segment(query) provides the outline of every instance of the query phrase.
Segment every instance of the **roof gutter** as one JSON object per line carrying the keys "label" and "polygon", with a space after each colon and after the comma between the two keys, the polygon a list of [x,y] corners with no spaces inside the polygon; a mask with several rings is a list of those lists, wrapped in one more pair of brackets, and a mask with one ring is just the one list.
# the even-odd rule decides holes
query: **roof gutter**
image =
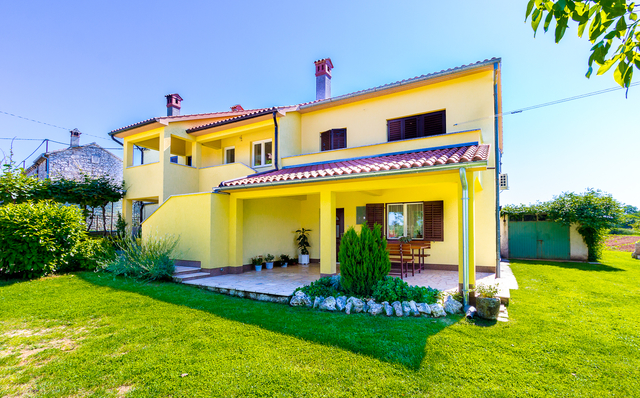
{"label": "roof gutter", "polygon": [[494,63],[493,83],[494,99],[494,136],[495,158],[495,212],[496,234],[496,268],[495,277],[500,279],[501,275],[500,265],[501,263],[501,244],[500,240],[501,236],[500,227],[500,184],[501,162],[501,154],[499,146],[499,130],[498,87],[498,82],[497,75],[500,71],[499,60]]}
{"label": "roof gutter", "polygon": [[469,221],[468,209],[469,197],[468,190],[469,190],[465,168],[461,167],[459,170],[460,180],[462,187],[462,233],[463,237],[462,242],[462,249],[463,253],[462,257],[463,267],[463,303],[466,307],[469,303]]}
{"label": "roof gutter", "polygon": [[273,114],[274,130],[274,162],[275,170],[279,170],[278,163],[278,149],[279,145],[278,134],[278,125],[277,118],[276,116],[278,111],[274,109]]}
{"label": "roof gutter", "polygon": [[352,174],[317,178],[315,182],[314,179],[304,179],[290,180],[282,182],[253,184],[233,186],[220,186],[215,189],[217,191],[224,191],[257,188],[267,188],[291,185],[305,184],[332,181],[347,180],[363,178],[379,177],[399,175],[404,175],[439,171],[454,170],[462,168],[487,166],[487,160],[478,161],[452,164],[448,164],[437,166],[430,166],[427,168],[412,168],[374,172]]}

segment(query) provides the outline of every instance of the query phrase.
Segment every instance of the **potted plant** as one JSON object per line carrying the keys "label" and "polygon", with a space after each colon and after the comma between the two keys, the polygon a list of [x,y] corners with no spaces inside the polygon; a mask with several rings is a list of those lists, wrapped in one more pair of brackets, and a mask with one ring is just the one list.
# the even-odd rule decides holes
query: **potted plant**
{"label": "potted plant", "polygon": [[483,284],[476,287],[475,291],[476,297],[476,307],[479,316],[485,319],[493,320],[497,320],[500,309],[500,298],[497,297],[498,291],[497,285],[487,285]]}
{"label": "potted plant", "polygon": [[265,258],[264,258],[266,266],[266,269],[272,269],[273,267],[273,262],[275,258],[272,254],[266,254]]}
{"label": "potted plant", "polygon": [[262,256],[256,256],[251,259],[251,263],[255,266],[255,270],[257,271],[261,271],[262,270],[262,266],[263,260]]}
{"label": "potted plant", "polygon": [[299,264],[305,266],[309,264],[309,253],[308,249],[310,246],[308,238],[309,232],[312,230],[308,229],[302,228],[295,231],[298,235],[296,238],[298,248],[300,249],[300,254],[298,258]]}
{"label": "potted plant", "polygon": [[281,265],[283,268],[287,267],[290,260],[290,257],[286,254],[281,254],[280,257]]}

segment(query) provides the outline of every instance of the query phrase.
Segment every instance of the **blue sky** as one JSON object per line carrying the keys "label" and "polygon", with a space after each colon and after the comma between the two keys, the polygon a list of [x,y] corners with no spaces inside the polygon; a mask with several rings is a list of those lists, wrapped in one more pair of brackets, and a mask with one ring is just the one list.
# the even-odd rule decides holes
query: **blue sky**
{"label": "blue sky", "polygon": [[[309,2],[277,1],[193,2],[189,1],[107,2],[4,2],[0,20],[2,28],[0,75],[0,110],[85,133],[82,143],[94,141],[109,148],[117,146],[107,136],[108,131],[151,117],[165,115],[164,94],[178,92],[184,98],[182,114],[222,111],[239,102],[247,109],[299,103],[314,99],[313,60],[331,56],[334,64],[332,94],[339,95],[496,56],[503,59],[503,110],[508,111],[616,86],[611,74],[585,79],[589,42],[576,37],[575,26],[568,30],[563,42],[555,45],[551,34],[534,37],[524,18],[525,1],[365,1]],[[548,200],[564,191],[584,191],[587,186],[602,189],[624,203],[640,206],[640,186],[638,182],[640,135],[637,116],[640,105],[640,86],[631,88],[627,100],[621,90],[504,117],[505,149],[503,168],[509,175],[511,189],[500,194],[502,203],[526,203]],[[45,138],[68,143],[68,131],[0,114],[0,137]],[[14,160],[21,161],[37,148],[38,141],[14,142]],[[0,149],[8,153],[9,141],[0,139]],[[51,150],[63,147],[52,143]]]}

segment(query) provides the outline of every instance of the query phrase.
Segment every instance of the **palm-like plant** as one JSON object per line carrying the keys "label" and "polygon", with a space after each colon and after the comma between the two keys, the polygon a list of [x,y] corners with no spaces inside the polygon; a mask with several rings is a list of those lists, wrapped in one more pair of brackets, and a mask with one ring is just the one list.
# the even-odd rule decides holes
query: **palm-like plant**
{"label": "palm-like plant", "polygon": [[310,244],[308,239],[308,235],[311,230],[309,229],[302,228],[295,231],[298,235],[296,239],[298,248],[299,248],[302,255],[307,255],[309,254],[308,247],[310,247]]}

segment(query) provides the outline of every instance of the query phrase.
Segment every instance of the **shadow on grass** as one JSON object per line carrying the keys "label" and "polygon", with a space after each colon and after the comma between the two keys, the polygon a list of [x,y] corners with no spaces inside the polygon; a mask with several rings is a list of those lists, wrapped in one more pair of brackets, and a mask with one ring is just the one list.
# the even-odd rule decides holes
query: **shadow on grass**
{"label": "shadow on grass", "polygon": [[25,278],[7,277],[0,277],[0,287],[9,286],[18,283],[24,282],[28,282],[30,280]]}
{"label": "shadow on grass", "polygon": [[582,262],[569,262],[551,261],[529,260],[511,260],[510,263],[518,263],[530,265],[546,265],[553,266],[561,268],[579,270],[583,271],[602,272],[615,272],[626,271],[623,269],[619,268],[600,263],[594,264]]}
{"label": "shadow on grass", "polygon": [[428,339],[447,327],[462,320],[462,315],[436,319],[423,317],[389,318],[383,316],[373,317],[367,314],[350,315],[317,311],[311,309],[257,301],[218,294],[192,286],[182,285],[166,282],[144,283],[100,273],[77,273],[78,277],[92,284],[144,295],[153,299],[209,313],[228,320],[250,324],[275,332],[284,334],[316,343],[337,347],[368,356],[391,363],[399,364],[414,371],[419,369],[427,350],[438,350],[435,346],[431,348],[427,346]]}

